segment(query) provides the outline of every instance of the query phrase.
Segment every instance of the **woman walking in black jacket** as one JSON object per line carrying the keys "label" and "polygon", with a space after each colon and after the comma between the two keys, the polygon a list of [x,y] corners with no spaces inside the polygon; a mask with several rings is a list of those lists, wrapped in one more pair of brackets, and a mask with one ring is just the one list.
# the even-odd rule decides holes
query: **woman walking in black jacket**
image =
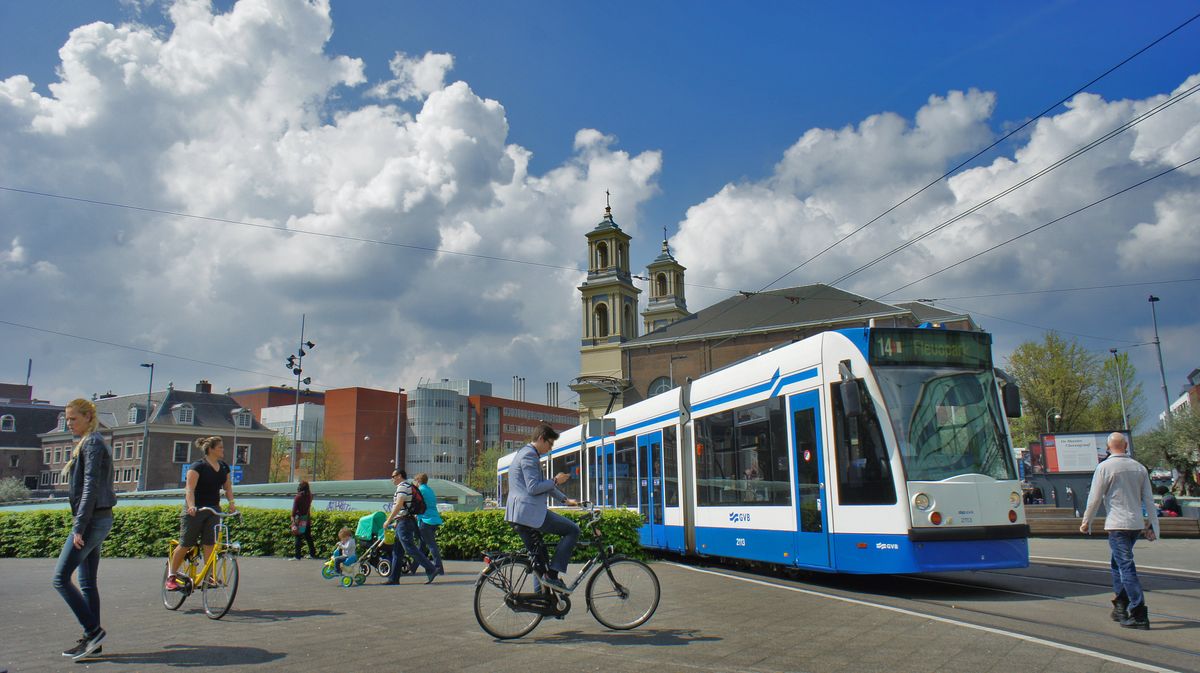
{"label": "woman walking in black jacket", "polygon": [[293,500],[292,515],[292,532],[295,537],[295,548],[294,559],[299,560],[302,556],[302,539],[307,540],[310,557],[317,558],[310,528],[311,504],[313,497],[310,490],[309,482],[303,480],[299,482],[297,493]]}
{"label": "woman walking in black jacket", "polygon": [[[117,503],[113,485],[113,464],[111,451],[97,430],[98,424],[95,405],[87,399],[77,399],[66,405],[65,414],[67,427],[75,435],[81,437],[62,473],[69,483],[69,499],[73,516],[72,528],[60,553],[52,584],[67,603],[84,630],[84,634],[73,647],[62,652],[64,656],[81,659],[101,652],[100,644],[107,634],[100,623],[100,603],[97,579],[102,544],[113,526],[112,508]],[[77,568],[79,585],[78,589],[71,579]]]}

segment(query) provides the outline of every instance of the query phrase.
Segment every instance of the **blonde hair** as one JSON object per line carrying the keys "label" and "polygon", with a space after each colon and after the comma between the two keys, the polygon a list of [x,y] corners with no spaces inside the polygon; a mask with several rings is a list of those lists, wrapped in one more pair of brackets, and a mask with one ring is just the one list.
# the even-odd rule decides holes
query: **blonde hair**
{"label": "blonde hair", "polygon": [[87,428],[81,435],[80,439],[75,446],[67,463],[61,471],[61,478],[68,479],[71,470],[78,459],[82,447],[90,435],[95,432],[98,427],[98,417],[95,405],[92,401],[84,398],[78,398],[66,404],[66,408],[73,410],[78,414],[90,418]]}
{"label": "blonde hair", "polygon": [[348,527],[344,527],[339,530],[338,536],[340,540],[349,537],[353,535],[353,531]]}
{"label": "blonde hair", "polygon": [[218,436],[201,437],[195,441],[195,446],[203,452],[207,456],[211,449],[218,445],[218,444],[223,445],[223,438]]}
{"label": "blonde hair", "polygon": [[425,473],[419,473],[414,477],[414,481],[420,485],[425,485],[428,481],[428,475]]}

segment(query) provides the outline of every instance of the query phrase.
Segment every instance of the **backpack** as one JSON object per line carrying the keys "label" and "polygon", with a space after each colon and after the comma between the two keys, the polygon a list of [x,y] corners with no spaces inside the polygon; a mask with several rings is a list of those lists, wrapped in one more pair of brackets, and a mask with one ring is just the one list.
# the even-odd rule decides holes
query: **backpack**
{"label": "backpack", "polygon": [[417,516],[426,513],[427,506],[424,498],[420,491],[419,485],[410,482],[411,492],[411,497],[407,505],[407,511],[410,516]]}

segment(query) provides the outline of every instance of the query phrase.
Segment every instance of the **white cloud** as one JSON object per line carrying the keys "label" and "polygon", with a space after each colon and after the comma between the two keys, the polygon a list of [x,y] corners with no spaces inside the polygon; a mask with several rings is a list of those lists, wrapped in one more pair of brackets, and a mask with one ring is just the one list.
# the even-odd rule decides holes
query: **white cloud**
{"label": "white cloud", "polygon": [[[62,78],[42,97],[29,79],[17,73],[0,82],[0,144],[0,171],[48,191],[195,215],[386,242],[395,246],[276,232],[242,226],[0,193],[0,241],[19,239],[20,259],[35,259],[64,268],[64,278],[17,282],[21,300],[12,310],[23,322],[266,372],[262,375],[222,372],[170,360],[160,363],[162,380],[211,379],[220,388],[288,382],[282,359],[296,338],[300,313],[307,314],[307,333],[319,346],[305,362],[306,374],[322,385],[413,385],[419,377],[468,376],[499,381],[517,371],[533,381],[570,379],[577,364],[578,272],[429,254],[405,246],[437,247],[571,267],[582,263],[585,233],[602,217],[606,187],[618,195],[620,224],[636,232],[638,207],[654,194],[662,156],[651,151],[633,154],[616,148],[616,139],[596,132],[563,163],[542,174],[529,174],[529,151],[508,142],[508,120],[502,103],[477,96],[466,82],[442,83],[453,59],[443,54],[393,60],[395,95],[402,75],[420,108],[410,113],[387,104],[326,105],[342,91],[363,85],[363,62],[325,52],[332,29],[327,2],[244,0],[220,14],[201,0],[182,0],[169,6],[170,28],[95,23],[74,30],[60,52]],[[133,387],[143,374],[125,351],[6,330],[12,350],[63,363],[47,389]]]}
{"label": "white cloud", "polygon": [[395,78],[379,83],[370,89],[369,94],[377,98],[407,100],[423,100],[431,94],[444,88],[446,73],[453,68],[453,56],[449,54],[428,52],[419,58],[413,58],[402,52],[396,52],[389,64],[390,69]]}

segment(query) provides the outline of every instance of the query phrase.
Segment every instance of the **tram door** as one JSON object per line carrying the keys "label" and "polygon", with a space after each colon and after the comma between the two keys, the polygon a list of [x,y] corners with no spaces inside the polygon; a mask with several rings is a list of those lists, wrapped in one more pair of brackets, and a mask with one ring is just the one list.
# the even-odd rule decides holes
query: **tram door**
{"label": "tram door", "polygon": [[611,443],[602,443],[595,449],[595,463],[592,468],[595,499],[594,504],[600,506],[611,506],[615,504],[614,473],[615,444]]}
{"label": "tram door", "polygon": [[641,532],[641,543],[646,546],[666,547],[666,536],[664,516],[664,494],[662,432],[658,431],[638,438],[639,492],[639,509],[644,522]]}
{"label": "tram door", "polygon": [[794,556],[796,564],[805,566],[830,567],[827,509],[823,452],[820,423],[820,406],[819,391],[814,390],[789,397],[789,410],[792,420],[792,443],[797,474],[798,498],[798,524]]}

